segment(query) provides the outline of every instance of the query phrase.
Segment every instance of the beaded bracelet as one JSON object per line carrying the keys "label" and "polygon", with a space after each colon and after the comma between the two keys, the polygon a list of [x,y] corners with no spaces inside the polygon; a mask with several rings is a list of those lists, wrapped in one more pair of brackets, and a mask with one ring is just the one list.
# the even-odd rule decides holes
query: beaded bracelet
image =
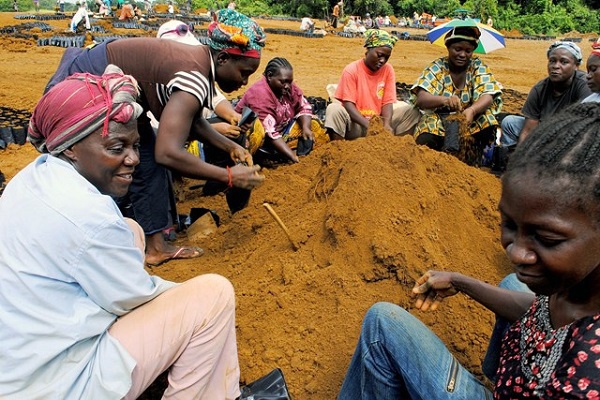
{"label": "beaded bracelet", "polygon": [[228,174],[228,187],[231,188],[233,187],[233,181],[231,168],[228,166],[226,167]]}

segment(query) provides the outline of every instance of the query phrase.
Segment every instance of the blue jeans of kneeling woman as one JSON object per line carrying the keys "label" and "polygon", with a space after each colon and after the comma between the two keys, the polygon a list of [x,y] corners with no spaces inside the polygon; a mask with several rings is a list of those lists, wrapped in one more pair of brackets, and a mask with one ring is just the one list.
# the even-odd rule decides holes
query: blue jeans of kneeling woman
{"label": "blue jeans of kneeling woman", "polygon": [[[426,326],[419,320],[401,307],[390,303],[377,303],[370,308],[364,319],[360,337],[337,400],[436,399],[458,399],[465,400],[492,399],[492,393],[474,376],[461,366],[442,341]],[[493,369],[493,375],[497,366],[501,338],[510,324],[504,320],[498,318],[483,365]],[[517,290],[528,289],[511,274],[499,286]],[[495,355],[495,359],[488,358]]]}

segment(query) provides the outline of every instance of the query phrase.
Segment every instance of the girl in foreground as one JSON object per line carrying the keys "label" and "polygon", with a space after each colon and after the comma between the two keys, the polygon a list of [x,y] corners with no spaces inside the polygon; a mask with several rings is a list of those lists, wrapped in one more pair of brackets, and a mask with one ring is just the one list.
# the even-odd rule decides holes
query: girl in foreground
{"label": "girl in foreground", "polygon": [[417,308],[424,311],[437,309],[443,299],[461,292],[512,323],[503,338],[493,394],[457,361],[437,336],[407,311],[393,304],[379,303],[371,307],[364,320],[360,339],[338,399],[454,399],[575,398],[600,399],[600,367],[598,342],[600,336],[600,106],[597,102],[575,105],[541,123],[517,148],[502,179],[502,194],[499,206],[502,220],[501,241],[520,281],[534,293],[503,289],[454,272],[429,271],[417,281],[413,290]]}

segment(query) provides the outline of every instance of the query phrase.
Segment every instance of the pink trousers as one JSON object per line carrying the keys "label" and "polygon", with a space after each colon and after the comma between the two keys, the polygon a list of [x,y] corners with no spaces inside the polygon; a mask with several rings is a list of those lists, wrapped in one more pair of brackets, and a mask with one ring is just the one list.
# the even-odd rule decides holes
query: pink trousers
{"label": "pink trousers", "polygon": [[132,373],[132,385],[125,399],[136,399],[161,373],[170,368],[168,378],[169,384],[162,399],[235,399],[240,395],[239,384],[240,375],[237,352],[235,325],[235,301],[233,287],[227,279],[213,273],[193,278],[163,293],[154,299],[118,319],[109,330],[109,334],[119,341],[136,361],[136,366]]}

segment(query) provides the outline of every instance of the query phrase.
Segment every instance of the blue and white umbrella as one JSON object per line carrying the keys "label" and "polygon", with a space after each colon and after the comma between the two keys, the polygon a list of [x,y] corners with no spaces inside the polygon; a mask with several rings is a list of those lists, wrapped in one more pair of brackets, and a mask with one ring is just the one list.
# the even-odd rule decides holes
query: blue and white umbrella
{"label": "blue and white umbrella", "polygon": [[446,34],[455,27],[465,26],[466,27],[477,27],[481,33],[478,46],[474,51],[476,53],[486,54],[498,49],[506,47],[504,36],[499,32],[487,25],[481,23],[476,20],[469,18],[464,19],[454,19],[431,30],[426,35],[428,40],[432,43],[445,48],[444,38]]}

